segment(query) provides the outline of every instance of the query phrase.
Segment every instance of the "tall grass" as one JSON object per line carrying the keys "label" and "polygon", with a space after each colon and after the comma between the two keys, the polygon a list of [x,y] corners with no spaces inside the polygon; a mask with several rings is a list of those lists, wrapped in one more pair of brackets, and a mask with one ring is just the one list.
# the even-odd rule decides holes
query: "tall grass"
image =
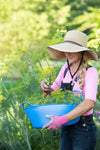
{"label": "tall grass", "polygon": [[[59,130],[58,132],[52,131],[49,132],[45,130],[38,129],[34,129],[28,119],[23,109],[22,108],[22,104],[25,100],[33,104],[42,96],[42,92],[43,92],[40,87],[40,83],[39,81],[40,75],[40,71],[42,77],[43,73],[38,65],[34,68],[33,64],[30,64],[31,71],[30,69],[26,71],[27,68],[22,66],[21,70],[18,68],[16,68],[17,72],[19,72],[20,77],[16,79],[13,73],[13,69],[9,70],[9,75],[8,72],[2,76],[0,91],[1,91],[2,98],[0,102],[0,150],[27,150],[44,150],[49,149],[53,150],[53,147],[58,148],[59,138]],[[18,65],[13,64],[14,69]]]}

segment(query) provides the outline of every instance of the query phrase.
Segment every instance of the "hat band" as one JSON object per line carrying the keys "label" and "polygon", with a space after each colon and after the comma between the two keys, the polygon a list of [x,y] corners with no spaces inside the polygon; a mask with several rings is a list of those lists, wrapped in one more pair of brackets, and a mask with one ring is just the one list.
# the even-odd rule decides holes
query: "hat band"
{"label": "hat band", "polygon": [[71,41],[66,40],[66,41],[63,42],[67,42],[75,44],[79,46],[82,46],[83,47],[81,44]]}

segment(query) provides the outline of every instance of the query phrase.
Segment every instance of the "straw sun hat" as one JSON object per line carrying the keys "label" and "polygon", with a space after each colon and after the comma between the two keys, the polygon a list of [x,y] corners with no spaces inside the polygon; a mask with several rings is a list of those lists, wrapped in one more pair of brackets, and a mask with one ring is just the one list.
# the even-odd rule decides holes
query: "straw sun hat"
{"label": "straw sun hat", "polygon": [[84,33],[79,31],[73,30],[71,30],[67,32],[64,39],[64,42],[59,44],[53,45],[47,47],[49,53],[54,59],[59,60],[67,58],[65,57],[65,53],[63,52],[69,52],[71,53],[76,52],[80,52],[85,51],[85,55],[89,56],[88,57],[88,59],[94,60],[96,61],[98,60],[98,56],[97,55],[94,51],[87,48],[87,35]]}

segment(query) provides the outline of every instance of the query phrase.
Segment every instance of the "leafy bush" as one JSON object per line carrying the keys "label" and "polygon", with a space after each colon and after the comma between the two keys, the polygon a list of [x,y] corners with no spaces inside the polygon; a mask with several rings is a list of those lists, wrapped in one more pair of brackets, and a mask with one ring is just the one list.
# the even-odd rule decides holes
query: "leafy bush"
{"label": "leafy bush", "polygon": [[[77,95],[79,93],[75,92],[75,93],[71,91],[65,90],[66,91],[62,91],[62,89],[59,89],[52,91],[51,94],[46,96],[46,98],[42,99],[41,99],[38,101],[37,102],[38,105],[46,104],[50,104],[53,103],[54,105],[54,103],[58,104],[61,103],[66,103],[64,104],[68,103],[72,103],[71,104],[75,103],[79,104],[81,101],[80,97],[81,96]],[[76,97],[75,95],[76,94]]]}

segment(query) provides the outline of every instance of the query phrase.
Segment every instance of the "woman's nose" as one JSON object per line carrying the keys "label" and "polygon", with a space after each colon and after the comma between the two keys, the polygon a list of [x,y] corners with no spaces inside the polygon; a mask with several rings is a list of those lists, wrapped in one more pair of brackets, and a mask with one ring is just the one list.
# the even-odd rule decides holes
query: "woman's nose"
{"label": "woman's nose", "polygon": [[72,54],[70,52],[66,52],[65,54],[66,56],[70,56]]}

